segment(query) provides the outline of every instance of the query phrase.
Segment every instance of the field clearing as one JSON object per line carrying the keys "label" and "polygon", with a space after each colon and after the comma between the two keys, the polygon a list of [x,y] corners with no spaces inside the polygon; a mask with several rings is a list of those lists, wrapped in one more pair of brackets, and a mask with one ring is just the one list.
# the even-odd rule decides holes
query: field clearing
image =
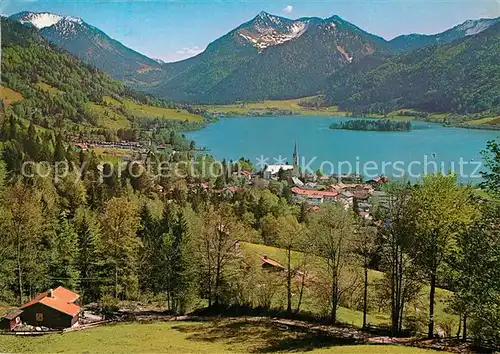
{"label": "field clearing", "polygon": [[160,107],[150,106],[145,105],[137,103],[129,99],[125,99],[121,102],[109,97],[105,97],[105,101],[113,105],[118,105],[123,106],[128,113],[133,116],[141,118],[159,118],[181,120],[186,121],[202,121],[203,117],[199,115],[192,114],[182,109],[173,109]]}
{"label": "field clearing", "polygon": [[19,101],[23,100],[24,98],[22,94],[7,87],[0,85],[0,98],[4,103],[6,105],[10,105]]}
{"label": "field clearing", "polygon": [[42,91],[48,92],[51,95],[55,95],[60,93],[63,92],[59,90],[59,89],[48,84],[43,82],[39,82],[35,84],[35,87]]}
{"label": "field clearing", "polygon": [[216,112],[227,113],[225,114],[231,113],[244,115],[248,114],[250,110],[265,109],[269,109],[273,108],[281,110],[291,110],[293,113],[308,116],[345,116],[345,112],[340,112],[337,106],[323,107],[317,109],[313,108],[303,107],[299,105],[299,102],[308,98],[297,98],[299,99],[281,100],[264,100],[263,102],[239,104],[221,105],[201,105],[197,107]]}
{"label": "field clearing", "polygon": [[500,116],[495,116],[497,117],[488,117],[470,121],[466,123],[468,123],[472,125],[500,125]]}
{"label": "field clearing", "polygon": [[127,155],[129,156],[133,156],[134,152],[130,150],[117,148],[100,147],[96,147],[91,149],[93,151],[103,160],[113,164],[115,164],[123,162],[123,157]]}
{"label": "field clearing", "polygon": [[268,321],[264,322],[247,321],[243,319],[229,320],[224,319],[201,322],[161,322],[109,325],[81,331],[37,337],[0,336],[0,352],[63,353],[217,353],[240,353],[305,352],[313,354],[328,353],[356,354],[391,353],[411,354],[426,353],[431,351],[416,348],[391,345],[373,345],[357,344],[348,338],[339,338],[303,329],[284,328]]}
{"label": "field clearing", "polygon": [[131,128],[131,122],[123,115],[118,113],[113,109],[109,107],[103,106],[90,102],[86,104],[86,109],[93,115],[97,118],[97,124],[100,126],[112,129],[122,129]]}
{"label": "field clearing", "polygon": [[449,114],[447,113],[435,113],[437,114],[433,114],[429,115],[428,120],[431,121],[437,122],[441,122],[449,116]]}
{"label": "field clearing", "polygon": [[[437,325],[450,325],[455,329],[458,325],[458,316],[447,312],[448,303],[453,294],[447,290],[436,288],[435,316]],[[282,264],[286,264],[286,254],[284,250],[277,248],[259,244],[240,242],[240,247],[246,255],[256,259],[265,255],[273,259],[278,261]],[[427,318],[429,292],[430,290],[429,286],[424,285],[421,290],[415,301],[411,302],[408,308],[408,314],[422,314]],[[352,325],[358,327],[362,327],[362,311],[344,307],[340,307],[338,314],[340,322]],[[303,303],[301,309],[313,313],[320,313],[321,309],[316,302],[311,291],[308,288],[304,293]],[[375,325],[390,325],[390,320],[389,313],[376,311],[371,310],[368,315],[368,323]],[[372,298],[375,292],[375,283],[383,278],[383,273],[375,270],[369,270],[369,302],[376,308],[376,299]],[[300,264],[303,255],[299,252],[292,252],[292,266],[295,267]],[[309,262],[313,272],[321,266],[321,260],[313,256]],[[361,292],[362,285],[360,285],[359,292]]]}

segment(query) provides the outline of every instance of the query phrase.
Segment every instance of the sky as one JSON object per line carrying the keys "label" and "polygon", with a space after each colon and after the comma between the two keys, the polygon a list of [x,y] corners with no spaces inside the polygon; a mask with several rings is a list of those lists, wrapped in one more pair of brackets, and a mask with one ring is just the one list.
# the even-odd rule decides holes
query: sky
{"label": "sky", "polygon": [[402,34],[415,33],[433,34],[443,31],[469,19],[500,17],[500,0],[250,0],[0,0],[0,14],[9,15],[25,10],[50,12],[78,17],[100,29],[129,47],[150,57],[170,62],[180,60],[198,54],[211,42],[254,17],[261,11],[290,18],[310,17],[314,16],[324,18],[337,15],[371,33],[390,39]]}

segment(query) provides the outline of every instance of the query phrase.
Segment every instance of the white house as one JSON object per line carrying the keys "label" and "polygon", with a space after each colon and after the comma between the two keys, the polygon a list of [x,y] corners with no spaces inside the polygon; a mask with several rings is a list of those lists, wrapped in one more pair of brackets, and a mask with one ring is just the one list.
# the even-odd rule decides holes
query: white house
{"label": "white house", "polygon": [[275,165],[267,165],[263,172],[263,178],[268,180],[272,179],[277,178],[278,174],[280,170],[286,171],[293,170],[295,166],[291,165],[281,164],[279,164]]}

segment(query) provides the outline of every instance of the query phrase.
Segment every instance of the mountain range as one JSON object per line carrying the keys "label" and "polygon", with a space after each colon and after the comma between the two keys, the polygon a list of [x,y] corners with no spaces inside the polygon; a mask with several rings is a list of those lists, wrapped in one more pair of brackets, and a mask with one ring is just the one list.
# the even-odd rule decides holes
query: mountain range
{"label": "mountain range", "polygon": [[106,72],[115,78],[126,81],[134,81],[144,73],[146,77],[148,72],[161,71],[162,64],[127,47],[118,41],[111,38],[101,30],[85,22],[79,18],[48,13],[21,12],[9,17],[26,25],[34,27],[39,30],[40,34],[55,45],[68,51],[88,64],[96,67]]}
{"label": "mountain range", "polygon": [[499,110],[500,100],[500,21],[487,29],[473,36],[464,37],[444,45],[429,46],[394,56],[378,62],[372,60],[360,70],[353,66],[331,78],[326,93],[327,103],[334,105],[339,105],[349,110],[384,112],[405,108],[410,108],[430,112],[454,112],[462,114],[481,112],[491,109]]}
{"label": "mountain range", "polygon": [[[390,41],[369,33],[337,16],[324,19],[313,17],[293,20],[263,12],[208,45],[205,51],[194,57],[176,63],[163,63],[140,54],[108,36],[103,32],[80,19],[45,13],[23,12],[10,17],[29,26],[36,27],[45,38],[83,60],[131,86],[163,98],[193,103],[220,103],[302,97],[325,93],[330,103],[334,102],[349,107],[357,104],[372,109],[384,106],[397,106],[415,103],[409,97],[399,98],[398,92],[415,96],[411,89],[426,87],[425,95],[434,90],[441,90],[438,96],[443,100],[449,100],[441,85],[422,85],[422,74],[430,82],[433,74],[437,79],[445,74],[438,72],[439,65],[448,65],[460,71],[464,64],[470,72],[490,61],[480,56],[499,57],[500,53],[494,42],[496,34],[481,37],[481,41],[493,42],[485,45],[491,52],[474,53],[474,38],[499,25],[500,19],[483,19],[467,21],[442,33],[434,35],[411,34],[397,37]],[[478,104],[477,100],[449,105],[436,104],[424,100],[417,105],[419,109],[436,110],[445,107],[465,112],[476,111],[483,107],[491,108],[495,103]],[[388,68],[396,65],[420,67],[421,72],[405,77],[399,69],[398,80],[414,80],[407,83],[408,89],[401,91],[401,83],[393,85],[395,78],[387,74]],[[384,89],[384,98],[374,94],[365,97],[370,91],[359,85],[373,85]],[[478,90],[468,81],[452,80],[447,82],[459,85],[461,91]],[[454,56],[452,52],[468,46],[463,52],[471,54],[470,60],[465,56]],[[430,58],[439,55],[447,58],[444,62]],[[492,70],[477,70],[482,74],[492,74]],[[424,59],[429,65],[419,66]],[[356,99],[356,92],[364,99]],[[456,75],[465,80],[466,76]],[[396,99],[402,104],[394,104]]]}

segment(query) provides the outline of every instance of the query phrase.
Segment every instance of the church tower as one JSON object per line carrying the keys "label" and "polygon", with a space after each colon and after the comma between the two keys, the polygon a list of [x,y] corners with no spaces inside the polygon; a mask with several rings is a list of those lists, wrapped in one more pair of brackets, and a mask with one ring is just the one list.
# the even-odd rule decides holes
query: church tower
{"label": "church tower", "polygon": [[297,143],[295,142],[294,150],[293,155],[293,165],[294,167],[298,167],[300,163],[299,159]]}
{"label": "church tower", "polygon": [[293,169],[292,174],[295,178],[296,177],[300,176],[300,161],[298,151],[297,142],[295,142],[294,150],[293,155]]}

